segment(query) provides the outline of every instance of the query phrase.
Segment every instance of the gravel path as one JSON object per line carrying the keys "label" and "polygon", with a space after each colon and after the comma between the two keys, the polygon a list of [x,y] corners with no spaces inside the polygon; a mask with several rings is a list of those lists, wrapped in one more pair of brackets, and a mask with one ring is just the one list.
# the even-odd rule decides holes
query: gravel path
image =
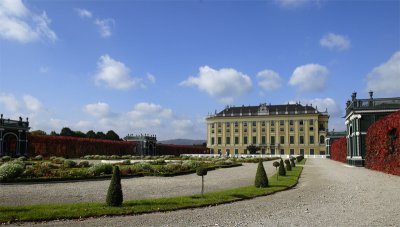
{"label": "gravel path", "polygon": [[[297,188],[264,197],[212,207],[131,216],[95,218],[82,221],[73,220],[57,222],[39,223],[43,225],[50,226],[72,225],[79,226],[217,226],[343,226],[400,226],[400,177],[377,172],[362,168],[348,167],[335,161],[320,159],[309,159],[304,170]],[[25,223],[31,226],[32,223]]]}
{"label": "gravel path", "polygon": [[[22,184],[0,184],[0,205],[19,205],[36,204],[59,203],[96,202],[105,202],[106,195],[110,180],[98,180],[96,181],[85,181],[52,183]],[[122,184],[124,199],[129,200],[141,198],[146,198],[167,197],[185,195],[199,194],[201,189],[201,178],[195,174],[190,174],[173,177],[143,177],[126,179],[122,179]],[[210,171],[205,178],[205,192],[210,191],[215,191],[249,185],[253,184],[257,166],[257,164],[245,163],[240,167],[227,168]],[[271,161],[263,163],[268,175],[272,175],[275,171]]]}

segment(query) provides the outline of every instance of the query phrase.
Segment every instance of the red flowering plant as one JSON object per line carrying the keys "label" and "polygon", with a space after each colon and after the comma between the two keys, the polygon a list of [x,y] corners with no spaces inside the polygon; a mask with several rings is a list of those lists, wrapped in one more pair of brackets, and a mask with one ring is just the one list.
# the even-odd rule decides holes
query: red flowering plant
{"label": "red flowering plant", "polygon": [[331,146],[330,156],[332,160],[339,161],[345,163],[346,163],[347,153],[347,141],[346,137],[341,137],[333,142]]}
{"label": "red flowering plant", "polygon": [[400,176],[400,110],[383,118],[371,125],[368,129],[366,139],[366,166],[367,168],[392,174]]}

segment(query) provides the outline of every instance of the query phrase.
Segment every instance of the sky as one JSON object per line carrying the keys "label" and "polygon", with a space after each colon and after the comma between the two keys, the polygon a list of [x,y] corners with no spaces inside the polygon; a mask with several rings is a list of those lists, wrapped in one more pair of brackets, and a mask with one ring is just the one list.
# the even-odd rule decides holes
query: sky
{"label": "sky", "polygon": [[282,104],[297,102],[316,105],[321,112],[327,108],[330,115],[329,130],[344,130],[345,104],[355,90],[360,98],[367,98],[370,90],[374,91],[374,97],[400,97],[400,0],[382,1],[279,0],[261,1],[154,1],[106,0],[100,1],[0,0],[0,112],[7,118],[29,117],[31,130],[59,131],[64,127],[85,132],[89,130],[104,131],[113,130],[123,137],[129,134],[156,134],[159,140],[179,138],[206,139],[206,117],[213,112],[223,110],[226,106],[257,105],[261,103]]}

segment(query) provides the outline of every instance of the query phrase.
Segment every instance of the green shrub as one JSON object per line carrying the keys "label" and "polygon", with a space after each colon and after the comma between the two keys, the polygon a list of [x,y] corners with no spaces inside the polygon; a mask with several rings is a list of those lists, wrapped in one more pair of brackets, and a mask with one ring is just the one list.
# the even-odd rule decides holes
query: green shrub
{"label": "green shrub", "polygon": [[120,156],[116,155],[111,155],[109,159],[115,160],[120,159]]}
{"label": "green shrub", "polygon": [[94,176],[98,176],[102,174],[111,174],[112,172],[113,166],[111,164],[103,163],[98,163],[100,164],[96,164],[89,168],[88,171],[89,174]]}
{"label": "green shrub", "polygon": [[286,172],[282,158],[280,161],[279,170],[279,175],[282,176],[286,176]]}
{"label": "green shrub", "polygon": [[286,170],[289,171],[291,171],[292,170],[290,162],[287,158],[285,161],[286,166]]}
{"label": "green shrub", "polygon": [[120,157],[122,158],[120,159],[130,159],[133,157],[130,155],[125,155]]}
{"label": "green shrub", "polygon": [[121,182],[121,174],[118,166],[114,166],[114,168],[112,177],[108,190],[107,195],[106,202],[108,206],[121,206],[123,202],[123,198]]}
{"label": "green shrub", "polygon": [[24,156],[20,156],[18,159],[19,161],[23,161],[22,162],[27,160],[28,159]]}
{"label": "green shrub", "polygon": [[256,174],[255,181],[255,187],[259,188],[263,188],[268,187],[268,178],[263,165],[262,161],[259,161],[259,162]]}
{"label": "green shrub", "polygon": [[128,158],[127,160],[123,160],[122,164],[125,165],[130,165],[131,163],[131,162]]}
{"label": "green shrub", "polygon": [[81,161],[80,163],[79,161],[78,167],[84,168],[85,167],[89,167],[90,165],[88,161]]}
{"label": "green shrub", "polygon": [[16,178],[23,173],[24,169],[24,166],[20,164],[22,163],[16,162],[8,162],[0,166],[0,182],[1,182]]}
{"label": "green shrub", "polygon": [[33,160],[38,161],[39,161],[43,160],[43,156],[42,155],[38,155],[34,157]]}
{"label": "green shrub", "polygon": [[296,158],[291,158],[290,161],[291,167],[295,167],[296,166],[294,161],[295,159]]}
{"label": "green shrub", "polygon": [[198,167],[196,170],[196,173],[197,175],[202,177],[202,187],[201,194],[203,198],[204,195],[204,176],[207,175],[207,169],[202,167]]}
{"label": "green shrub", "polygon": [[0,159],[4,162],[7,162],[11,160],[12,158],[9,156],[4,156]]}
{"label": "green shrub", "polygon": [[152,166],[148,163],[147,163],[143,162],[145,163],[140,163],[136,165],[135,166],[139,172],[149,172],[149,173],[153,171],[153,170]]}
{"label": "green shrub", "polygon": [[76,166],[77,165],[76,162],[75,162],[72,160],[64,160],[63,165],[63,167],[68,168],[72,168]]}
{"label": "green shrub", "polygon": [[67,160],[66,159],[61,157],[58,157],[51,159],[51,163],[52,162],[56,164],[65,164],[63,163]]}
{"label": "green shrub", "polygon": [[304,158],[305,157],[301,155],[296,157],[297,161],[297,162],[301,162]]}

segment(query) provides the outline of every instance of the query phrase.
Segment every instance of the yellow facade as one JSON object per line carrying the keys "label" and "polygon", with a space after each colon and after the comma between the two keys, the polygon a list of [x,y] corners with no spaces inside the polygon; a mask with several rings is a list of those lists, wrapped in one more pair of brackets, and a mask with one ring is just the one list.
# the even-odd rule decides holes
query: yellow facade
{"label": "yellow facade", "polygon": [[263,104],[259,106],[237,107],[228,107],[219,113],[208,117],[207,120],[207,146],[212,152],[224,155],[249,154],[246,146],[253,145],[260,147],[259,154],[274,155],[325,155],[325,139],[328,126],[329,115],[325,112],[320,112],[315,108],[311,106],[303,106],[299,104],[277,105],[271,105]]}

